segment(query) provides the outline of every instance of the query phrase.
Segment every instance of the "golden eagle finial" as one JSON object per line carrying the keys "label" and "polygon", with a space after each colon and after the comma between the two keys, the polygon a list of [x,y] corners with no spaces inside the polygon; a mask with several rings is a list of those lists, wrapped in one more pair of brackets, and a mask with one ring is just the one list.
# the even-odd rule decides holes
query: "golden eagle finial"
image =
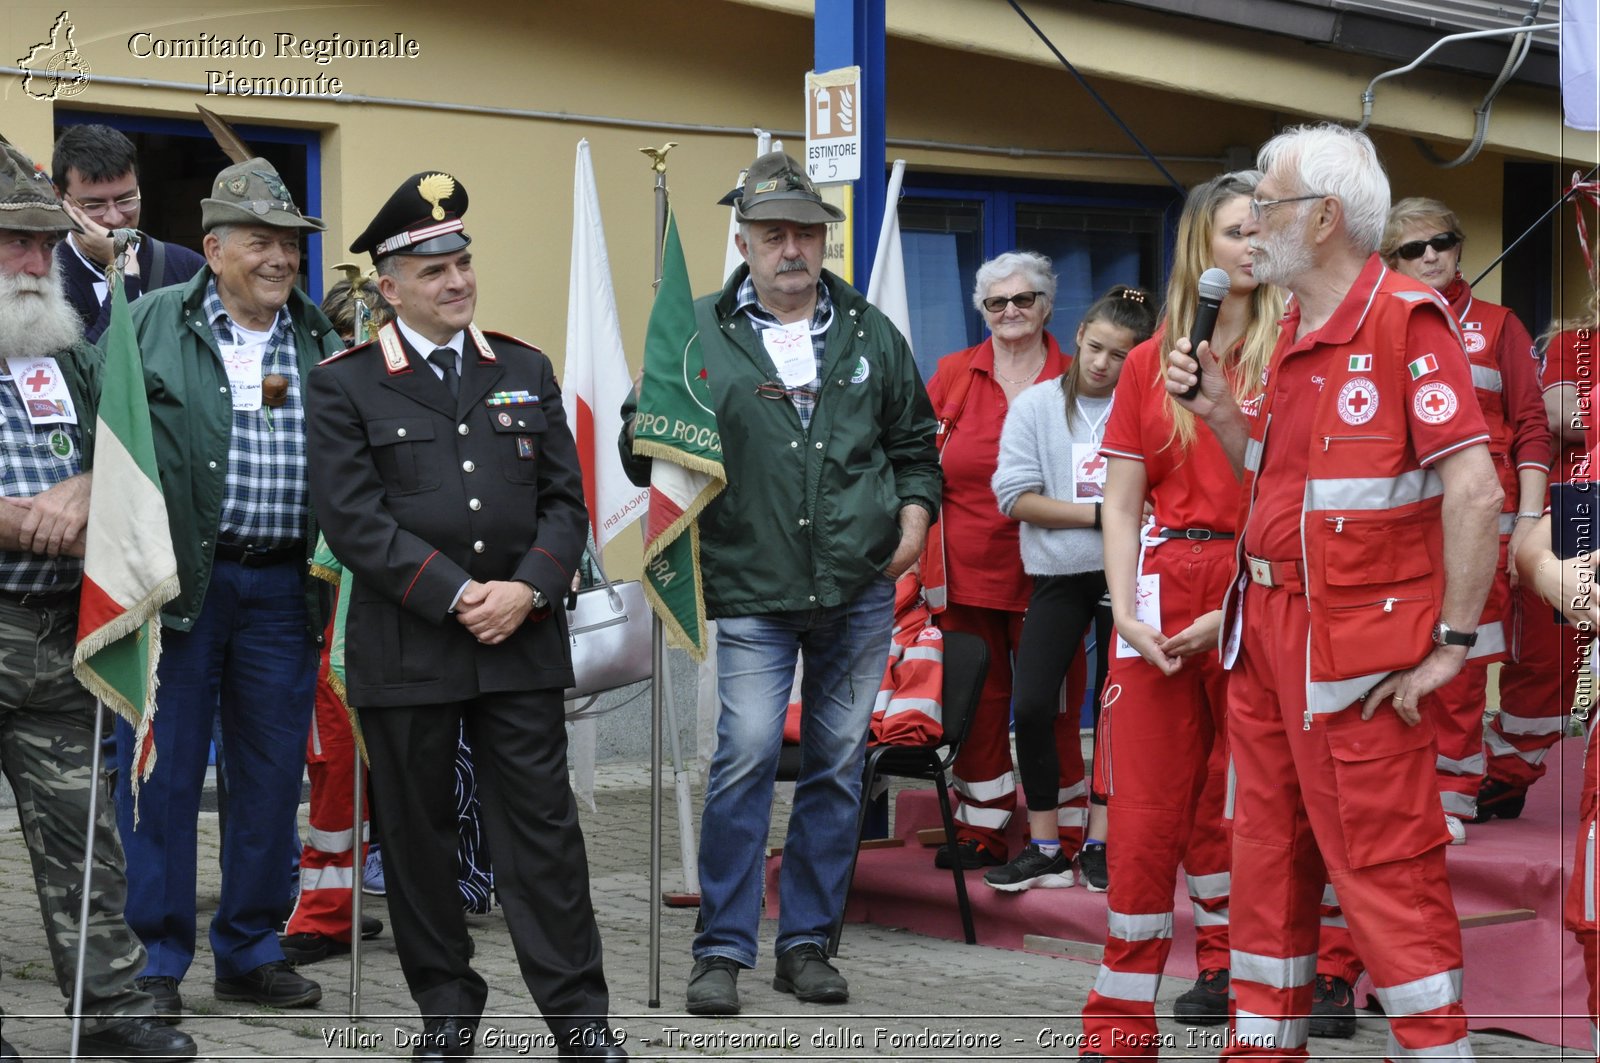
{"label": "golden eagle finial", "polygon": [[445,211],[441,205],[442,201],[454,195],[456,188],[456,182],[451,176],[441,173],[433,173],[425,176],[420,180],[417,189],[419,195],[432,205],[431,215],[435,221],[442,221],[445,217]]}
{"label": "golden eagle finial", "polygon": [[652,159],[652,171],[664,174],[666,170],[666,155],[678,143],[670,141],[660,148],[641,148],[640,151]]}

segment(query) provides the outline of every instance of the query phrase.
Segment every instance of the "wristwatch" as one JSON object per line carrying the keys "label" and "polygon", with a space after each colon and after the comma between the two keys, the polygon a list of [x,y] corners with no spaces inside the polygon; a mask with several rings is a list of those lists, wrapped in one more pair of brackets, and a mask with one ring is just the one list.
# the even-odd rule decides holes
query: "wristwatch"
{"label": "wristwatch", "polygon": [[532,601],[531,606],[533,610],[543,610],[548,604],[548,600],[541,590],[536,587],[532,587]]}
{"label": "wristwatch", "polygon": [[1460,646],[1469,648],[1475,645],[1478,635],[1476,631],[1456,631],[1441,620],[1432,628],[1432,641],[1438,646]]}

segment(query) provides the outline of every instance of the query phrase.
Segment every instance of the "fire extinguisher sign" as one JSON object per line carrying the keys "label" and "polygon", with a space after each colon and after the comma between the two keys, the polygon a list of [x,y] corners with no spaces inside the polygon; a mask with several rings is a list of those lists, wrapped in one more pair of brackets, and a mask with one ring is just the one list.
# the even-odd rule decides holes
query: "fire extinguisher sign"
{"label": "fire extinguisher sign", "polygon": [[806,75],[805,97],[807,138],[806,161],[808,176],[815,182],[821,183],[854,181],[860,178],[860,138],[859,115],[861,74],[859,65],[822,72],[811,72]]}

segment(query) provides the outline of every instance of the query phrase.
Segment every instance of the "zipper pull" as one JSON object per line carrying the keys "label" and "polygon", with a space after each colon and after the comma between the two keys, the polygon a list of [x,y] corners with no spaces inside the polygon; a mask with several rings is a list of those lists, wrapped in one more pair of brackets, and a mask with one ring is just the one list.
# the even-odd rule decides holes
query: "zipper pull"
{"label": "zipper pull", "polygon": [[1342,515],[1337,517],[1333,518],[1335,526],[1335,534],[1342,534],[1342,531],[1345,519]]}
{"label": "zipper pull", "polygon": [[1385,599],[1383,611],[1387,613],[1392,613],[1394,604],[1399,599],[1392,597]]}
{"label": "zipper pull", "polygon": [[1304,711],[1303,718],[1303,731],[1311,731],[1312,714],[1309,708]]}
{"label": "zipper pull", "polygon": [[1324,451],[1326,452],[1329,450],[1331,442],[1331,436],[1326,435],[1323,437],[1324,443]]}

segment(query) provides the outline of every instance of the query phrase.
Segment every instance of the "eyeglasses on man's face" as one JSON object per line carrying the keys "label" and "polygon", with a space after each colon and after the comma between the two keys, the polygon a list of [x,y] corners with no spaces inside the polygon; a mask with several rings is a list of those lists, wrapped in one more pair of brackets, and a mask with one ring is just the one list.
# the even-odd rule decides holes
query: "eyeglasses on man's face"
{"label": "eyeglasses on man's face", "polygon": [[1033,306],[1038,297],[1045,293],[1038,291],[1025,291],[1009,296],[991,296],[982,300],[982,305],[988,312],[997,314],[1003,312],[1008,304],[1013,304],[1019,309],[1025,310]]}
{"label": "eyeglasses on man's face", "polygon": [[89,218],[98,219],[105,217],[114,206],[119,213],[126,214],[138,206],[141,200],[141,193],[138,189],[111,200],[99,199],[81,199],[75,196],[71,197],[77,205]]}
{"label": "eyeglasses on man's face", "polygon": [[1261,221],[1267,211],[1274,207],[1284,204],[1325,198],[1324,194],[1309,194],[1297,196],[1266,200],[1262,200],[1252,197],[1249,202],[1252,218],[1256,221]]}

